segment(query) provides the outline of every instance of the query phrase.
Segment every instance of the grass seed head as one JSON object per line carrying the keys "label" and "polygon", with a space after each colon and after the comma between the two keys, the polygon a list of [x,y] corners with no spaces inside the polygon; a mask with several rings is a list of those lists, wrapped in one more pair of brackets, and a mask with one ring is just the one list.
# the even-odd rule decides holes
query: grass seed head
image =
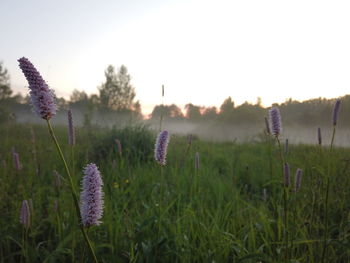
{"label": "grass seed head", "polygon": [[200,156],[198,152],[196,152],[195,157],[195,170],[198,171],[200,167]]}
{"label": "grass seed head", "polygon": [[318,144],[321,145],[322,145],[322,140],[321,129],[319,126],[318,130],[317,134],[318,132]]}
{"label": "grass seed head", "polygon": [[338,117],[340,108],[341,101],[342,100],[338,99],[335,104],[334,106],[333,113],[333,125],[336,126],[338,121]]}
{"label": "grass seed head", "polygon": [[75,144],[75,132],[73,120],[72,111],[69,109],[67,113],[68,121],[68,142],[70,146],[74,146]]}

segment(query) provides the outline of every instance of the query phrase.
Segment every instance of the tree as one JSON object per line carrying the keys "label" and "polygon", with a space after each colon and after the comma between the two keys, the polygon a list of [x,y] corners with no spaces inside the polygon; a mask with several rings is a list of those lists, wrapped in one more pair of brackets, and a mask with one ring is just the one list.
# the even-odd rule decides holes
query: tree
{"label": "tree", "polygon": [[201,117],[201,107],[199,106],[194,105],[191,103],[185,105],[186,113],[186,118],[190,119],[191,120],[199,120]]}
{"label": "tree", "polygon": [[228,98],[224,100],[224,101],[220,107],[220,112],[223,113],[232,113],[233,109],[234,111],[234,106],[235,106],[233,101],[232,101],[231,97],[228,97]]}
{"label": "tree", "polygon": [[4,68],[3,64],[0,60],[0,100],[3,100],[8,98],[11,96],[12,92],[10,85],[10,77],[6,68]]}
{"label": "tree", "polygon": [[217,109],[214,105],[213,107],[207,107],[203,109],[202,115],[204,119],[206,119],[211,120],[216,118],[217,116]]}
{"label": "tree", "polygon": [[136,101],[133,105],[133,106],[132,110],[138,114],[142,115],[141,114],[141,105],[139,101],[140,100]]}
{"label": "tree", "polygon": [[70,97],[70,103],[86,102],[88,100],[88,96],[85,91],[80,91],[76,89],[74,89]]}
{"label": "tree", "polygon": [[133,107],[133,101],[136,95],[135,91],[133,87],[130,82],[131,78],[128,73],[127,69],[123,64],[120,68],[116,74],[113,65],[109,65],[105,71],[105,75],[106,81],[99,87],[100,99],[101,106],[108,109],[117,110],[124,110],[126,109],[131,110]]}
{"label": "tree", "polygon": [[183,118],[183,115],[181,109],[176,105],[174,104],[170,104],[172,105],[156,105],[153,109],[151,116],[152,119],[159,119],[161,115],[165,119],[171,118],[175,119],[179,119]]}

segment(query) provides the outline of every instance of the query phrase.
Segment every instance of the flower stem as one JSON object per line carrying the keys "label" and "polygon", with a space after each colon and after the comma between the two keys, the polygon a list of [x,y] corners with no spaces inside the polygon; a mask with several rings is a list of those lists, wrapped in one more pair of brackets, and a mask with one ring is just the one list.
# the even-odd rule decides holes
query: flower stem
{"label": "flower stem", "polygon": [[[324,230],[323,247],[321,261],[323,263],[326,257],[327,246],[328,226],[328,201],[329,197],[330,179],[329,181],[330,173],[330,168],[331,170],[330,163],[330,157],[328,160],[328,171],[326,180],[326,184],[325,203],[324,222],[325,229]],[[333,147],[336,130],[336,125],[333,125],[333,130],[330,148],[330,156],[332,153]]]}
{"label": "flower stem", "polygon": [[[284,215],[283,219],[284,223],[284,239],[285,247],[284,262],[288,262],[288,217],[288,188],[284,183],[283,185],[283,205]],[[282,165],[282,178],[284,175],[284,166],[285,160],[283,156],[283,153],[280,141],[277,135],[276,137],[276,141],[277,139],[280,155],[280,157]]]}
{"label": "flower stem", "polygon": [[60,157],[64,165],[65,169],[66,172],[69,179],[72,195],[73,200],[75,205],[77,216],[78,214],[78,223],[83,235],[86,242],[93,257],[95,262],[98,263],[98,261],[94,252],[92,245],[86,232],[85,229],[81,223],[81,216],[80,212],[79,203],[74,185],[68,166],[66,161],[53,130],[52,126],[49,119],[47,121],[49,132],[53,140]]}
{"label": "flower stem", "polygon": [[332,140],[331,138],[330,152],[332,152],[334,141],[336,129],[336,125],[333,126]]}

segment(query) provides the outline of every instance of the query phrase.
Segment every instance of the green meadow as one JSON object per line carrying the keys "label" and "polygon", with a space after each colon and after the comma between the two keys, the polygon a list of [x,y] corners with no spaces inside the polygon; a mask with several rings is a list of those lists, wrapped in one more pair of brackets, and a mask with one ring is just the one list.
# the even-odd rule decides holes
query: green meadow
{"label": "green meadow", "polygon": [[[260,140],[248,143],[204,141],[199,138],[170,134],[166,166],[161,166],[154,161],[154,146],[157,134],[146,127],[136,125],[121,129],[111,129],[96,127],[76,127],[76,146],[68,146],[68,127],[53,125],[70,169],[74,183],[79,193],[81,189],[82,170],[88,163],[95,163],[100,169],[103,181],[104,205],[102,224],[88,228],[88,234],[99,262],[311,262],[350,262],[350,149],[323,145],[289,145],[288,151],[278,145],[274,137],[261,131]],[[0,126],[0,263],[11,262],[93,262],[79,227],[67,175],[43,120],[43,125],[7,123]],[[26,228],[19,222],[22,200],[30,202],[30,227]],[[281,151],[290,168],[291,184],[285,187]],[[303,170],[301,188],[295,192],[295,175],[297,167]],[[19,154],[20,169],[14,164],[13,151]],[[60,185],[55,181],[54,170],[60,174]],[[122,148],[121,155],[114,139],[120,140]],[[199,157],[196,164],[196,152]]]}

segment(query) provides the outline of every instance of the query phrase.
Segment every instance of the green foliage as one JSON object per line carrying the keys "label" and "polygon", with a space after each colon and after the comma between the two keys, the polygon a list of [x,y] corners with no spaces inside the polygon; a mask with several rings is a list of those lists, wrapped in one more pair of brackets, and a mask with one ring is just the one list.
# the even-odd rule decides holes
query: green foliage
{"label": "green foliage", "polygon": [[186,114],[186,118],[187,118],[194,121],[200,120],[201,116],[201,107],[191,104],[193,103],[188,103],[190,104],[185,105]]}
{"label": "green foliage", "polygon": [[9,112],[10,111],[6,108],[8,107],[0,106],[0,124],[3,124],[7,122],[14,121],[16,120],[15,116]]}
{"label": "green foliage", "polygon": [[[74,182],[79,190],[83,167],[88,163],[96,161],[102,173],[105,205],[101,226],[89,228],[89,234],[100,262],[231,262],[236,263],[283,262],[283,208],[282,204],[283,190],[281,183],[283,179],[277,146],[267,136],[263,142],[242,144],[209,142],[195,139],[189,147],[187,138],[173,135],[170,140],[167,165],[161,168],[153,162],[153,147],[155,136],[144,127],[130,127],[119,130],[108,130],[93,128],[89,131],[77,128],[77,142],[73,155],[67,144],[67,129],[63,127],[54,127],[70,166],[74,172]],[[77,224],[66,175],[44,126],[34,126],[32,133],[27,125],[12,124],[0,126],[0,181],[0,262],[91,262]],[[324,196],[326,177],[330,174],[329,217],[329,235],[327,239],[327,254],[325,262],[349,262],[350,256],[349,232],[350,166],[348,148],[335,148],[331,155],[329,148],[316,145],[291,145],[287,157],[293,176],[297,167],[303,169],[302,189],[295,194],[292,187],[288,193],[290,247],[290,262],[321,262],[324,228]],[[33,199],[32,225],[25,240],[19,220],[20,205],[23,199]],[[11,151],[13,146],[19,154],[23,168],[19,171],[14,169]],[[52,172],[55,168],[62,175],[62,186],[59,190],[54,187]],[[194,158],[196,152],[200,153],[200,169],[195,171]],[[116,137],[122,142],[123,152],[121,157],[117,154]],[[266,199],[262,193],[266,189]],[[58,210],[54,207],[57,200]]]}
{"label": "green foliage", "polygon": [[122,156],[124,160],[131,164],[142,163],[149,162],[153,157],[155,137],[153,133],[148,130],[146,126],[128,126],[121,129],[113,129],[102,135],[94,138],[92,146],[92,151],[94,154],[94,160],[98,161],[99,163],[108,160],[119,159],[118,148],[117,149],[116,139],[120,140],[122,147]]}
{"label": "green foliage", "polygon": [[234,106],[235,106],[233,101],[232,101],[231,97],[226,98],[220,107],[220,113],[222,118],[225,119],[229,119],[232,114],[234,110]]}
{"label": "green foliage", "polygon": [[123,64],[119,69],[116,74],[113,65],[109,65],[105,72],[105,76],[106,80],[99,88],[100,98],[100,102],[103,107],[107,109],[118,110],[133,109],[133,101],[136,94],[134,89],[130,82],[131,78],[128,73],[127,69]]}

